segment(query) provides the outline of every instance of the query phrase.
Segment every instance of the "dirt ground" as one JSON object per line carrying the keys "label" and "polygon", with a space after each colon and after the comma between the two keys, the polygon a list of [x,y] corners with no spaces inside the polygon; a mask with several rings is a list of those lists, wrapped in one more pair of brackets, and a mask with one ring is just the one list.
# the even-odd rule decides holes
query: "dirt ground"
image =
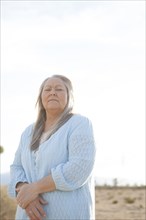
{"label": "dirt ground", "polygon": [[146,188],[144,187],[96,187],[96,198],[95,196],[96,202],[96,206],[95,204],[96,210],[96,220],[145,220],[146,218]]}

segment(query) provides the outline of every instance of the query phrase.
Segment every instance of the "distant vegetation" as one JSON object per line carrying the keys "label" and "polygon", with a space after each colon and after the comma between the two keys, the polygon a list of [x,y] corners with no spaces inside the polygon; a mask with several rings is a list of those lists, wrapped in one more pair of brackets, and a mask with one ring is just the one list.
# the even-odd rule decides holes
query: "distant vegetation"
{"label": "distant vegetation", "polygon": [[0,145],[0,154],[4,152],[4,148]]}

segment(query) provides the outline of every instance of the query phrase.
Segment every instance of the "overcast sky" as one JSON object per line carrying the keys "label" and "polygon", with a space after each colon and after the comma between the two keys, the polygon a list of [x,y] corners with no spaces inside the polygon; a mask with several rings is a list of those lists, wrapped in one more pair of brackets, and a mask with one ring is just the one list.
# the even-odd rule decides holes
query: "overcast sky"
{"label": "overcast sky", "polygon": [[1,144],[6,149],[1,158],[1,172],[5,172],[9,171],[9,167],[13,160],[15,151],[16,151],[22,131],[35,120],[36,115],[35,104],[38,93],[39,86],[45,78],[53,74],[61,74],[65,75],[71,79],[74,85],[75,101],[75,111],[90,118],[93,124],[97,148],[96,177],[101,177],[120,178],[139,183],[144,183],[145,179],[145,68],[145,1],[1,1],[1,82],[2,86],[1,95]]}

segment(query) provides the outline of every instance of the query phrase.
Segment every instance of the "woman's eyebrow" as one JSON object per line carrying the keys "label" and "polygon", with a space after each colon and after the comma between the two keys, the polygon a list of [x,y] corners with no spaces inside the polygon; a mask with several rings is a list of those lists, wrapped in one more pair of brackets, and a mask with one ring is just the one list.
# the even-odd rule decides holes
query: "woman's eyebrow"
{"label": "woman's eyebrow", "polygon": [[59,84],[54,87],[64,87],[64,85]]}
{"label": "woman's eyebrow", "polygon": [[[55,87],[59,86],[63,87],[65,85],[60,84],[56,84]],[[50,87],[52,87],[52,85],[47,85]]]}
{"label": "woman's eyebrow", "polygon": [[[56,87],[54,88],[59,87],[65,87],[63,85],[59,84],[58,84],[54,86]],[[44,88],[51,88],[53,86],[51,85],[45,85]]]}

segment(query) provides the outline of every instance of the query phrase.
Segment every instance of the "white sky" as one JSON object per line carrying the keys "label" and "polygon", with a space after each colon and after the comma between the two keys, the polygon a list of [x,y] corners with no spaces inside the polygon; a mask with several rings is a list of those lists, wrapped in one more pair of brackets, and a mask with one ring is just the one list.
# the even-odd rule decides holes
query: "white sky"
{"label": "white sky", "polygon": [[25,127],[34,121],[36,116],[35,105],[39,87],[43,80],[50,75],[55,74],[64,74],[72,80],[75,92],[75,110],[80,113],[90,118],[93,123],[97,149],[96,176],[99,177],[121,178],[136,183],[145,183],[145,1],[1,1],[1,83],[2,87],[1,92],[1,145],[4,146],[5,150],[1,157],[1,172],[7,172],[12,161],[19,142],[20,136]]}

